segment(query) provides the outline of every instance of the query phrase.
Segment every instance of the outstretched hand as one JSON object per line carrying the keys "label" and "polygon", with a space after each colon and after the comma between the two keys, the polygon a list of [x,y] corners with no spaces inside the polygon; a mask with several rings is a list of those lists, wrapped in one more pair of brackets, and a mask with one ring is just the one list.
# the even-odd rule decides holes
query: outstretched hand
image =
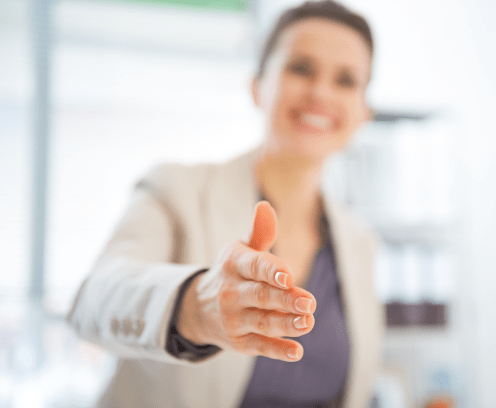
{"label": "outstretched hand", "polygon": [[298,361],[303,356],[303,348],[298,342],[282,337],[298,337],[311,331],[315,322],[313,315],[316,307],[316,301],[313,295],[303,289],[293,286],[294,279],[292,271],[284,262],[268,251],[275,241],[277,232],[277,218],[274,210],[268,202],[262,201],[256,205],[252,229],[248,242],[238,241],[227,246],[209,271],[199,276],[187,290],[179,315],[178,330],[188,339],[198,344],[213,344],[225,349],[230,349],[251,355],[260,355],[285,361]]}

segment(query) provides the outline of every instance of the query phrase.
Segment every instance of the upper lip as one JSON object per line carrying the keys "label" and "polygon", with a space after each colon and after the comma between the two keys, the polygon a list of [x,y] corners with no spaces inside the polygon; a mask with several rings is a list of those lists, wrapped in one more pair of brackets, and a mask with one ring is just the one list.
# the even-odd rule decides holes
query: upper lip
{"label": "upper lip", "polygon": [[301,118],[304,115],[311,115],[315,117],[321,118],[325,120],[330,122],[331,126],[337,125],[336,124],[338,120],[336,116],[327,112],[323,112],[319,110],[300,110],[295,112],[297,112],[297,117]]}
{"label": "upper lip", "polygon": [[333,120],[331,121],[336,121],[337,119],[336,115],[327,111],[320,109],[296,109],[297,113],[300,115],[306,114],[310,115],[321,116]]}

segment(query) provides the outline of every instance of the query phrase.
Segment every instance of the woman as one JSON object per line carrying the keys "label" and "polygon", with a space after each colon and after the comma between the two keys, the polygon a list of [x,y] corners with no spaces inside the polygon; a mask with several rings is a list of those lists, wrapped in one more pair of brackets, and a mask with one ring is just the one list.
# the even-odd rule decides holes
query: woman
{"label": "woman", "polygon": [[191,167],[168,165],[156,167],[138,184],[132,202],[88,279],[83,283],[68,319],[82,336],[118,354],[121,358],[114,380],[98,405],[102,407],[325,407],[333,406],[366,407],[370,400],[374,374],[377,368],[383,319],[381,309],[374,296],[371,270],[375,247],[373,235],[320,191],[320,175],[325,157],[343,148],[357,127],[369,117],[364,95],[370,74],[373,46],[369,28],[365,20],[332,1],[308,2],[283,14],[267,43],[252,89],[254,101],[266,114],[265,140],[258,149],[222,165],[203,164]]}

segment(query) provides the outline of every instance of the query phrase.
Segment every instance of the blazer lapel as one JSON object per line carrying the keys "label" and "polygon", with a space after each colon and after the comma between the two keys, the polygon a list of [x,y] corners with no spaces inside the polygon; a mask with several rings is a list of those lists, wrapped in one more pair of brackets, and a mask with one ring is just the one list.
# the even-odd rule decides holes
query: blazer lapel
{"label": "blazer lapel", "polygon": [[377,367],[380,348],[381,326],[381,310],[374,296],[372,273],[372,267],[376,246],[376,241],[371,234],[365,233],[356,223],[350,215],[342,210],[327,197],[325,201],[325,208],[329,221],[330,233],[333,239],[338,275],[341,287],[345,317],[350,341],[350,364],[345,399],[345,407],[353,408],[366,406],[371,389],[374,372]]}
{"label": "blazer lapel", "polygon": [[211,257],[216,257],[225,245],[236,240],[246,239],[251,231],[251,225],[253,218],[255,205],[258,200],[258,192],[253,171],[257,150],[253,150],[221,166],[212,167],[212,173],[209,178],[210,187],[205,201],[208,226],[212,240],[209,251]]}

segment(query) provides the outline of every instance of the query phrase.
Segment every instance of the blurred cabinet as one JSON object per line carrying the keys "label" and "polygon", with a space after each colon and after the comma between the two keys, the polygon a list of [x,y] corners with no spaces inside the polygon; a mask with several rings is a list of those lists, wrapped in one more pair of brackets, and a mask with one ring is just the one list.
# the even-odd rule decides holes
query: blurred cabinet
{"label": "blurred cabinet", "polygon": [[[326,183],[333,196],[367,220],[382,239],[383,245],[376,266],[376,283],[379,296],[383,302],[390,305],[391,325],[445,325],[447,320],[435,317],[452,301],[456,283],[456,256],[457,234],[455,176],[454,158],[451,152],[452,127],[447,119],[430,119],[422,116],[399,119],[392,115],[380,115],[379,120],[371,123],[359,131],[347,150],[331,158],[326,169]],[[397,305],[423,305],[426,307],[402,308]],[[432,312],[435,316],[420,316]]]}
{"label": "blurred cabinet", "polygon": [[452,396],[457,407],[468,406],[465,396],[466,382],[465,369],[463,306],[458,296],[460,256],[459,231],[457,216],[456,159],[453,152],[456,127],[449,117],[432,117],[420,115],[383,115],[358,132],[348,148],[330,159],[325,170],[324,186],[333,197],[366,219],[381,238],[383,243],[375,269],[375,283],[379,298],[386,306],[388,328],[386,334],[383,353],[385,365],[396,368],[401,375],[384,375],[379,381],[379,389],[386,390],[387,399],[396,394],[396,401],[382,401],[384,406],[423,407],[432,396]]}

